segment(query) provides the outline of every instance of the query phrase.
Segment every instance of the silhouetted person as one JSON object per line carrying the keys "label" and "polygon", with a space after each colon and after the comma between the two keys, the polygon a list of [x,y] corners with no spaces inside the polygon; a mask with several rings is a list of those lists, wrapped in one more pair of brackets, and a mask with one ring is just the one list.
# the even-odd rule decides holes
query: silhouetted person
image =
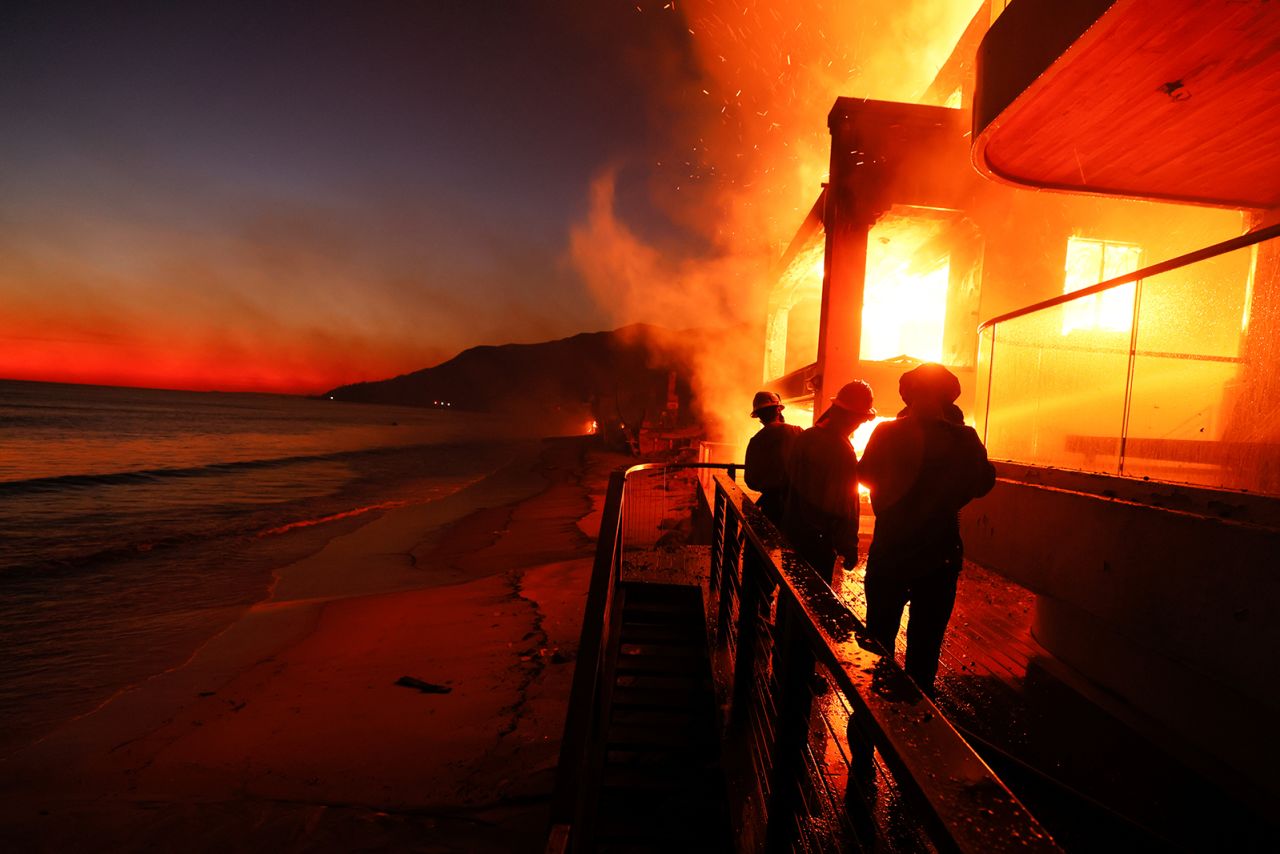
{"label": "silhouetted person", "polygon": [[754,396],[751,416],[760,419],[762,427],[749,441],[745,456],[744,478],[748,487],[761,493],[757,505],[766,516],[776,524],[781,524],[788,486],[787,463],[796,438],[803,432],[803,428],[785,423],[782,411],[785,407],[776,393],[761,391]]}
{"label": "silhouetted person", "polygon": [[957,378],[942,365],[924,364],[901,377],[899,389],[907,408],[896,420],[880,424],[870,438],[859,468],[861,482],[869,488],[876,520],[865,579],[868,633],[891,655],[905,604],[912,603],[907,632],[906,670],[925,693],[932,694],[943,638],[954,604],[963,551],[957,513],[968,502],[989,492],[994,484],[994,469],[976,432],[964,424],[954,401],[961,391]]}
{"label": "silhouetted person", "polygon": [[829,408],[810,429],[803,432],[795,441],[788,468],[790,482],[783,526],[796,552],[830,584],[837,555],[843,556],[847,565],[852,566],[857,561],[859,516],[858,461],[849,439],[859,425],[875,417],[871,387],[864,382],[854,381],[842,387]]}

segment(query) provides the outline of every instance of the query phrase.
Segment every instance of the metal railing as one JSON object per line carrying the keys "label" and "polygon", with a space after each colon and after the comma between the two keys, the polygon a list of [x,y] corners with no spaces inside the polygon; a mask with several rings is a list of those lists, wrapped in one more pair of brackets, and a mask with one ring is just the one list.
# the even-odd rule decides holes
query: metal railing
{"label": "metal railing", "polygon": [[990,456],[1015,462],[1280,495],[1280,427],[1275,404],[1280,397],[1271,366],[1280,352],[1280,327],[1271,316],[1250,317],[1255,293],[1273,289],[1280,264],[1279,224],[990,319],[979,328],[979,382],[976,411]]}
{"label": "metal railing", "polygon": [[[704,594],[714,674],[722,717],[722,751],[737,851],[818,850],[950,850],[981,852],[1058,850],[1049,836],[898,666],[865,637],[863,626],[809,566],[800,560],[721,466],[716,467],[711,491],[710,574]],[[627,552],[677,542],[681,535],[670,519],[688,507],[687,499],[667,494],[671,467],[641,466],[611,477],[552,807],[552,850],[589,850],[594,769],[589,747],[602,722],[595,717],[605,697],[601,669],[613,617],[611,604]]]}

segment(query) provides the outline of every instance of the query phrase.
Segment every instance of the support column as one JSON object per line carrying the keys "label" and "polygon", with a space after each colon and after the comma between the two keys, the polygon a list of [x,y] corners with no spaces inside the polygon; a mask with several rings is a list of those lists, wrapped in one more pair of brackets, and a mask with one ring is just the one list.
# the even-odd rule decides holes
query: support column
{"label": "support column", "polygon": [[867,238],[872,222],[859,221],[852,198],[841,202],[845,193],[828,191],[826,243],[818,352],[818,380],[815,384],[815,417],[825,410],[829,401],[843,385],[857,376],[860,356],[862,315],[866,270]]}
{"label": "support column", "polygon": [[861,323],[867,265],[868,234],[881,215],[895,204],[962,210],[975,189],[965,131],[964,112],[947,108],[839,97],[827,118],[831,137],[830,177],[825,193],[826,252],[817,369],[820,375],[813,384],[819,410],[842,385],[860,375]]}
{"label": "support column", "polygon": [[839,99],[827,118],[831,137],[830,180],[826,189],[824,278],[815,387],[815,417],[823,411],[841,386],[858,376],[861,346],[861,326],[867,264],[867,234],[888,204],[882,200],[887,188],[886,160],[876,139],[879,117],[865,117],[866,105],[857,100]]}

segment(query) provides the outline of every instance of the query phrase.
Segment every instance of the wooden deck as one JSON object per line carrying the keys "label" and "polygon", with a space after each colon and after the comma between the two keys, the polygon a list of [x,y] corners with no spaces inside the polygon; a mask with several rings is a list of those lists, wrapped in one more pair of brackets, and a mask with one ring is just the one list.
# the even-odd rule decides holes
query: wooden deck
{"label": "wooden deck", "polygon": [[[687,520],[692,479],[657,471],[633,490],[621,518],[615,606],[622,617],[612,623],[603,680],[611,689],[603,708],[603,771],[594,790],[598,811],[591,807],[601,848],[635,851],[670,837],[673,827],[654,820],[653,815],[676,815],[695,802],[694,814],[708,817],[720,812],[716,765],[723,771],[730,803],[750,806],[729,816],[734,826],[761,818],[764,803],[774,808],[772,789],[744,787],[757,758],[769,759],[778,732],[756,733],[758,706],[776,717],[778,690],[813,696],[799,756],[807,769],[795,790],[805,807],[778,815],[797,819],[798,836],[843,846],[864,843],[867,850],[924,850],[926,825],[907,820],[919,805],[915,784],[938,777],[926,767],[899,787],[903,750],[867,717],[849,729],[850,691],[890,703],[902,688],[874,684],[879,667],[856,669],[870,684],[850,688],[835,677],[851,678],[849,666],[820,660],[817,679],[776,679],[770,643],[784,607],[778,582],[759,586],[761,557],[732,552],[760,539],[753,531],[743,540],[741,525],[766,524],[765,542],[779,535],[755,513],[711,524],[719,548],[687,544],[702,538],[700,523]],[[1276,828],[1153,743],[1154,728],[1131,714],[1113,715],[1117,701],[1080,688],[1086,683],[1041,648],[1032,635],[1035,595],[998,575],[967,564],[943,650],[936,703],[954,740],[953,725],[1041,827],[1065,850],[1280,850]],[[859,621],[865,618],[862,565],[846,573],[838,569],[833,586],[838,599]],[[746,557],[752,556],[759,623],[719,613],[748,592]],[[741,559],[742,588],[733,572],[722,575],[719,596],[708,589],[713,556],[724,566]],[[758,688],[761,677],[769,683],[740,719],[724,712],[739,708],[737,688]],[[789,590],[788,609],[808,595],[782,565],[774,565]],[[689,620],[669,625],[659,620],[678,599]],[[714,848],[720,813],[699,835],[701,845]],[[728,733],[719,762],[695,748],[709,745]],[[744,671],[734,650],[753,649]],[[731,629],[753,627],[749,645]],[[904,654],[907,612],[896,652]],[[864,555],[874,520],[865,518]],[[707,645],[694,653],[699,633]],[[874,757],[867,748],[876,731]]]}
{"label": "wooden deck", "polygon": [[[966,562],[939,666],[937,705],[1067,850],[1089,850],[1102,843],[1116,850],[1264,850],[1277,839],[1277,830],[1231,795],[1157,746],[1146,734],[1152,731],[1136,718],[1122,720],[1108,711],[1106,698],[1084,696],[1078,688],[1084,681],[1042,648],[1031,635],[1035,595],[1006,578]],[[832,586],[857,617],[865,621],[864,561],[851,573],[838,570]],[[909,605],[896,644],[900,662],[904,654]]]}

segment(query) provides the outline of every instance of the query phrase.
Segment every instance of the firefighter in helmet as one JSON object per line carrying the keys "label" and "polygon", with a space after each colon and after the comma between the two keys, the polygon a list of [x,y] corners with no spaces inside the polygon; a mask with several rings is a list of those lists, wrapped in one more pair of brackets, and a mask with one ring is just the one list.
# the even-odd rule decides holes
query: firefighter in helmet
{"label": "firefighter in helmet", "polygon": [[877,523],[869,551],[865,583],[868,633],[891,655],[905,605],[911,603],[907,634],[906,670],[924,692],[932,694],[943,638],[954,604],[963,551],[957,515],[962,506],[992,490],[996,473],[976,432],[965,424],[954,402],[961,392],[958,379],[941,364],[924,364],[903,375],[898,386],[906,407],[895,420],[879,424],[869,441],[858,469],[861,482],[868,487]]}
{"label": "firefighter in helmet", "polygon": [[858,460],[850,440],[857,427],[875,417],[872,389],[864,382],[856,380],[843,386],[831,401],[831,405],[815,424],[796,439],[788,467],[790,482],[783,526],[796,552],[830,584],[837,555],[842,556],[849,567],[857,562],[859,517]]}
{"label": "firefighter in helmet", "polygon": [[804,430],[797,425],[786,424],[782,411],[785,407],[777,393],[761,391],[755,394],[751,416],[760,420],[761,428],[750,440],[746,449],[744,475],[746,486],[761,493],[756,505],[775,524],[781,524],[788,486],[787,464],[794,441]]}

